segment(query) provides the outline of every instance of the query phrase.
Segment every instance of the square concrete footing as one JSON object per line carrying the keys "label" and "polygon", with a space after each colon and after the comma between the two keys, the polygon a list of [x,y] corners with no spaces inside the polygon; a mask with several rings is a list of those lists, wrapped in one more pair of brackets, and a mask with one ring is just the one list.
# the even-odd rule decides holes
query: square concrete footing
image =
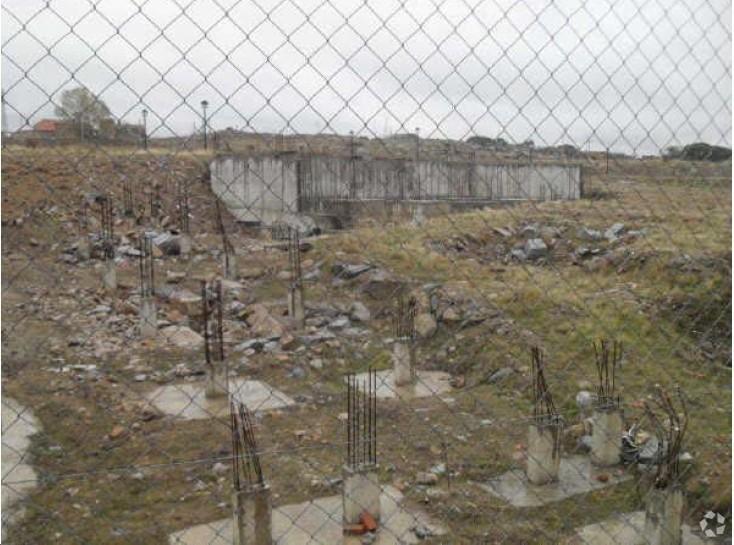
{"label": "square concrete footing", "polygon": [[400,387],[407,386],[414,384],[416,378],[414,369],[415,357],[414,347],[409,339],[396,339],[393,345],[392,356],[394,379],[395,385]]}
{"label": "square concrete footing", "polygon": [[155,336],[157,332],[157,310],[155,300],[151,297],[145,297],[141,300],[139,309],[140,329],[141,338],[151,338]]}
{"label": "square concrete footing", "polygon": [[630,479],[631,475],[624,473],[618,474],[617,470],[610,471],[594,467],[588,457],[582,456],[569,456],[561,459],[559,468],[557,481],[542,485],[534,485],[530,483],[524,471],[520,469],[513,469],[481,485],[487,491],[516,507],[536,507],[563,500],[570,497],[615,485]]}
{"label": "square concrete footing", "polygon": [[103,265],[102,278],[102,284],[105,291],[112,292],[116,291],[117,287],[117,282],[116,265],[113,259],[109,259],[104,261]]}
{"label": "square concrete footing", "polygon": [[[146,395],[147,400],[156,408],[165,414],[179,417],[185,419],[200,419],[228,417],[230,409],[228,397],[224,396],[208,399],[205,394],[206,383],[202,382],[165,385],[157,388]],[[233,379],[229,378],[230,392],[235,399],[244,403],[251,411],[256,412],[279,409],[295,404],[294,400],[285,394],[260,381],[239,378]]]}
{"label": "square concrete footing", "polygon": [[381,489],[378,477],[377,466],[370,465],[356,468],[344,466],[343,471],[343,521],[345,525],[352,525],[360,523],[362,513],[367,511],[376,521],[380,522],[380,503]]}
{"label": "square concrete footing", "polygon": [[561,444],[562,426],[560,422],[552,422],[548,424],[534,423],[528,426],[528,444],[526,466],[526,474],[528,481],[534,485],[541,485],[553,482],[558,480],[561,458]]}
{"label": "square concrete footing", "polygon": [[235,528],[233,545],[272,545],[272,505],[271,494],[269,486],[265,484],[256,486],[233,494],[233,502],[234,506],[233,523]]}
{"label": "square concrete footing", "polygon": [[223,253],[222,258],[222,267],[223,277],[229,280],[236,280],[238,277],[238,270],[237,259],[236,255],[232,254],[227,255]]}
{"label": "square concrete footing", "polygon": [[591,458],[594,464],[603,467],[618,465],[620,461],[622,444],[623,422],[622,410],[616,406],[609,407],[599,407],[595,408],[593,415]]}
{"label": "square concrete footing", "polygon": [[[377,383],[376,386],[376,394],[378,398],[392,398],[407,399],[433,396],[442,394],[451,390],[450,380],[452,375],[439,371],[415,371],[415,381],[411,384],[400,386],[396,385],[395,378],[395,374],[393,370],[377,371],[376,376]],[[367,373],[360,373],[356,375],[357,381],[363,381],[367,380]]]}
{"label": "square concrete footing", "polygon": [[288,293],[288,314],[295,324],[295,325],[298,330],[302,330],[305,326],[305,307],[303,287],[301,286],[296,286],[290,285]]}
{"label": "square concrete footing", "polygon": [[23,511],[19,502],[37,484],[37,474],[28,461],[28,449],[30,445],[30,437],[40,429],[40,425],[31,411],[8,396],[3,396],[2,401],[2,495],[2,533],[4,537],[7,527],[22,515]]}
{"label": "square concrete footing", "polygon": [[648,493],[645,499],[646,506],[644,532],[645,543],[652,545],[682,545],[682,520],[684,500],[682,490],[677,487],[661,489],[652,488]]}
{"label": "square concrete footing", "polygon": [[[630,513],[619,514],[602,522],[588,525],[581,528],[569,539],[563,545],[651,545],[652,542],[646,541],[645,532],[645,524],[646,518],[644,510]],[[705,545],[708,541],[694,534],[688,525],[682,524],[681,529],[681,545]]]}
{"label": "square concrete footing", "polygon": [[205,396],[209,400],[223,397],[226,398],[229,394],[229,384],[228,367],[225,361],[213,361],[207,366]]}
{"label": "square concrete footing", "polygon": [[[297,504],[287,505],[273,509],[272,524],[273,543],[281,545],[361,545],[363,536],[343,536],[343,517],[342,496],[337,495]],[[435,535],[443,535],[446,530],[431,522],[425,513],[417,509],[410,509],[405,506],[402,494],[392,486],[384,486],[380,498],[381,524],[372,543],[376,545],[417,545],[421,542],[412,529],[419,526],[427,529]],[[171,534],[169,538],[169,545],[230,545],[234,542],[232,517],[196,526]]]}

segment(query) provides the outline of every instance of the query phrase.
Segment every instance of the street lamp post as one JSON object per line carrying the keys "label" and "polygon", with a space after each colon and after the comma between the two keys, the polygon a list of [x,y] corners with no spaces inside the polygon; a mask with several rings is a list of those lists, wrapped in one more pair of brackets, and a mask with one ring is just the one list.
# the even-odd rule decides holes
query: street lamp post
{"label": "street lamp post", "polygon": [[417,185],[417,198],[420,199],[421,197],[421,191],[420,168],[419,164],[420,156],[420,128],[416,126],[415,130],[416,142],[415,165],[415,169]]}
{"label": "street lamp post", "polygon": [[148,148],[147,124],[147,118],[148,112],[147,108],[142,110],[143,124],[143,139],[144,149],[147,150]]}
{"label": "street lamp post", "polygon": [[203,119],[203,127],[204,147],[205,151],[208,147],[207,136],[207,119],[206,110],[208,106],[208,102],[206,100],[202,100],[201,103]]}

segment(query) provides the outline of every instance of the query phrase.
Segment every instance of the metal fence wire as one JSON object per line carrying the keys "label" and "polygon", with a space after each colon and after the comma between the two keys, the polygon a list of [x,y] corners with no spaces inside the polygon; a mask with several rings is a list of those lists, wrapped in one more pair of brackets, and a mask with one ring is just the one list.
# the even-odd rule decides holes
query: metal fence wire
{"label": "metal fence wire", "polygon": [[176,544],[180,545],[489,544],[681,545],[731,542],[731,4],[725,1],[363,0],[4,0],[2,16],[2,539],[9,544]]}

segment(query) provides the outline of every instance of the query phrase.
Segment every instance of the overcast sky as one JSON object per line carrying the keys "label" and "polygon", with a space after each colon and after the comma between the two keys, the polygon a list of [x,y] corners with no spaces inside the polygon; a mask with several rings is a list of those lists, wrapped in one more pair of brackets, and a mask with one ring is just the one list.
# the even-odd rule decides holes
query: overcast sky
{"label": "overcast sky", "polygon": [[187,135],[200,125],[200,101],[208,100],[212,128],[235,127],[257,132],[348,133],[377,136],[420,128],[421,136],[460,139],[476,134],[546,145],[564,143],[636,153],[655,153],[665,146],[700,141],[731,146],[731,14],[728,0],[661,2],[618,0],[608,1],[348,0],[239,1],[233,0],[70,0],[56,1],[2,0],[2,85],[6,92],[7,131],[52,115],[61,90],[83,85],[102,98],[118,120],[140,122],[142,108],[148,108],[152,136]]}

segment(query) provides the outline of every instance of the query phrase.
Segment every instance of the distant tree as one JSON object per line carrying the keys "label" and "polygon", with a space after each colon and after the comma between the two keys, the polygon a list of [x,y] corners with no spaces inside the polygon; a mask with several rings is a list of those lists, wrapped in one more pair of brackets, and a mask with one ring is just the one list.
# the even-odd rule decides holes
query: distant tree
{"label": "distant tree", "polygon": [[670,146],[665,149],[663,156],[663,157],[671,159],[678,158],[681,154],[682,150],[680,147],[676,146]]}
{"label": "distant tree", "polygon": [[732,155],[732,149],[700,142],[699,142],[697,143],[689,144],[684,147],[680,155],[682,159],[690,161],[710,161],[714,162],[723,161],[730,159]]}
{"label": "distant tree", "polygon": [[58,117],[73,122],[79,131],[82,138],[90,132],[95,133],[101,128],[105,120],[111,119],[111,113],[107,105],[93,94],[86,87],[80,87],[66,90],[61,93],[59,104],[55,107],[55,112]]}

